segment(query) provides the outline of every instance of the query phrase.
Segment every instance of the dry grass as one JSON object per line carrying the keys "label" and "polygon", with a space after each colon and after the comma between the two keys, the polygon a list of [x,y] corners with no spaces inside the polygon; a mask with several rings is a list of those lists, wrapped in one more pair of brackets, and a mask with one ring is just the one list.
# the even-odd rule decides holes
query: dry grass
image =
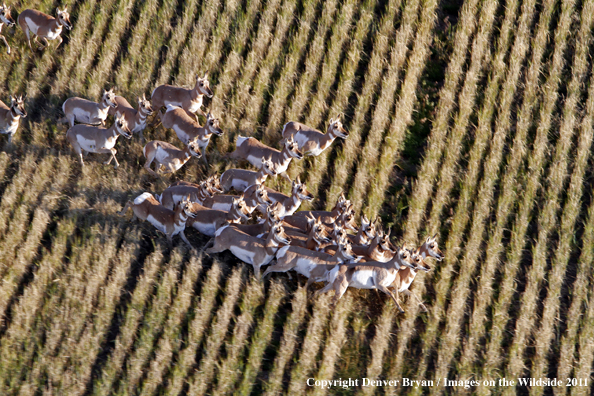
{"label": "dry grass", "polygon": [[[354,111],[354,119],[348,127],[349,136],[342,145],[342,150],[338,151],[331,185],[327,195],[327,204],[326,209],[330,211],[343,189],[349,174],[350,168],[348,164],[352,164],[358,153],[362,138],[362,131],[366,123],[366,116],[369,110],[384,71],[384,60],[389,49],[389,43],[395,31],[394,20],[402,0],[390,0],[387,5],[386,12],[381,21],[378,31],[375,35],[373,48],[364,80],[364,84],[357,98],[357,105]],[[403,19],[410,19],[417,12],[418,2],[408,0],[405,7]]]}

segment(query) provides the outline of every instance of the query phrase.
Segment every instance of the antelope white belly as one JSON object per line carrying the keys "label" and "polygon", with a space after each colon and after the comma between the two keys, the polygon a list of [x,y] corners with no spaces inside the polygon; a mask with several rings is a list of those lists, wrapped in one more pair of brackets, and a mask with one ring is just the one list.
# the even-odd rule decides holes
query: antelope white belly
{"label": "antelope white belly", "polygon": [[221,202],[217,202],[213,204],[212,207],[213,210],[218,210],[225,211],[227,212],[231,210],[232,204],[225,203]]}
{"label": "antelope white belly", "polygon": [[25,19],[27,26],[31,32],[32,32],[37,35],[37,34],[39,27],[33,20],[28,17],[25,18]]}
{"label": "antelope white belly", "polygon": [[60,25],[55,31],[51,30],[48,32],[47,37],[48,40],[53,40],[55,39],[61,34],[62,28]]}
{"label": "antelope white belly", "polygon": [[99,109],[97,110],[98,114],[97,113],[97,118],[104,121],[107,119],[109,107],[108,107],[104,109]]}
{"label": "antelope white belly", "polygon": [[78,144],[80,145],[83,150],[90,152],[96,152],[97,147],[96,142],[95,140],[87,139],[83,136],[82,135],[78,135],[76,136]]}
{"label": "antelope white belly", "polygon": [[135,122],[134,127],[131,131],[134,133],[137,133],[144,130],[146,127],[147,123],[146,122],[146,118],[138,123],[136,123]]}
{"label": "antelope white belly", "polygon": [[98,148],[111,149],[115,146],[115,145],[117,141],[117,135],[113,136],[113,135],[105,139],[105,143],[100,147]]}
{"label": "antelope white belly", "polygon": [[92,124],[93,123],[97,124],[96,120],[92,119],[91,114],[87,111],[80,108],[74,108],[72,112],[75,117],[76,120],[82,123],[88,124]]}
{"label": "antelope white belly", "polygon": [[188,134],[176,124],[173,124],[172,128],[175,132],[179,139],[185,144],[186,144],[190,141],[191,137],[189,134]]}
{"label": "antelope white belly", "polygon": [[261,157],[256,156],[252,155],[248,155],[247,158],[246,158],[249,163],[253,165],[257,168],[259,169],[263,166],[262,165]]}
{"label": "antelope white belly", "polygon": [[186,223],[184,222],[182,223],[175,223],[174,226],[174,230],[172,234],[172,236],[174,236],[185,230]]}
{"label": "antelope white belly", "polygon": [[251,264],[253,264],[255,253],[245,249],[239,248],[241,247],[231,246],[229,249],[236,257],[245,262]]}
{"label": "antelope white belly", "polygon": [[149,214],[147,218],[147,222],[148,220],[153,226],[164,233],[166,233],[166,229],[165,225],[161,223],[155,218],[151,215]]}
{"label": "antelope white belly", "polygon": [[353,273],[349,286],[361,289],[375,289],[376,287],[373,280],[374,275],[372,270],[360,270]]}
{"label": "antelope white belly", "polygon": [[412,283],[414,279],[414,276],[410,277],[410,275],[408,278],[402,281],[400,287],[398,291],[401,292],[408,289]]}
{"label": "antelope white belly", "polygon": [[316,156],[320,155],[323,151],[324,150],[320,147],[318,146],[312,150],[309,150],[308,152],[310,156]]}
{"label": "antelope white belly", "polygon": [[296,272],[308,278],[311,276],[311,271],[315,266],[316,265],[310,261],[312,260],[305,258],[298,258],[296,265],[294,269]]}
{"label": "antelope white belly", "polygon": [[232,183],[232,187],[237,191],[244,191],[249,187],[249,183],[243,180],[235,179],[234,179]]}
{"label": "antelope white belly", "polygon": [[213,223],[202,223],[198,221],[194,221],[192,225],[192,227],[201,233],[208,236],[215,236],[216,231],[217,231]]}
{"label": "antelope white belly", "polygon": [[158,147],[157,150],[155,157],[156,160],[161,163],[167,162],[169,157],[170,157],[169,153],[161,148],[162,147]]}
{"label": "antelope white belly", "polygon": [[297,143],[300,149],[309,141],[307,136],[306,135],[299,132],[298,132],[294,135],[294,139]]}
{"label": "antelope white belly", "polygon": [[209,134],[207,137],[201,138],[199,136],[198,141],[198,145],[203,155],[204,153],[204,152],[209,143],[211,135]]}

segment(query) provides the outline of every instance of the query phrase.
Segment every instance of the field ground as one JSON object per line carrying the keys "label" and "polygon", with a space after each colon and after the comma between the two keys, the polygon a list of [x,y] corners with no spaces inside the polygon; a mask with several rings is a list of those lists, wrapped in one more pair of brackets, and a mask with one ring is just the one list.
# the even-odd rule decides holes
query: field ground
{"label": "field ground", "polygon": [[[0,100],[9,101],[9,94],[26,94],[28,115],[11,145],[0,134],[0,395],[27,395],[336,394],[353,394],[352,389],[307,387],[307,379],[367,378],[401,380],[489,380],[550,377],[564,381],[554,394],[591,394],[594,353],[594,308],[593,297],[594,223],[592,148],[594,105],[593,42],[594,0],[465,0],[210,0],[107,0],[11,2],[14,17],[26,7],[50,12],[67,4],[74,27],[60,48],[31,53],[19,28],[2,29],[13,50],[9,56],[0,42]],[[435,233],[447,258],[416,279],[412,289],[429,308],[427,313],[404,295],[406,314],[397,314],[391,299],[374,291],[349,289],[334,310],[329,305],[331,295],[315,298],[297,275],[276,274],[260,283],[229,252],[211,257],[198,255],[174,238],[174,248],[148,223],[133,222],[118,215],[126,201],[145,191],[158,193],[174,180],[194,181],[235,166],[224,158],[238,134],[254,136],[276,147],[285,121],[297,120],[322,130],[340,112],[350,136],[317,158],[291,164],[290,176],[299,175],[316,197],[313,208],[330,208],[343,190],[359,212],[380,217],[398,244],[417,245]],[[207,71],[215,97],[205,105],[219,117],[226,136],[212,139],[208,153],[209,167],[193,159],[174,176],[156,179],[141,169],[144,162],[139,137],[117,142],[119,169],[103,165],[106,156],[90,154],[82,170],[65,139],[66,125],[57,124],[63,100],[75,95],[97,100],[102,90],[113,86],[132,103],[162,82],[187,86]],[[356,387],[360,394],[553,394],[549,387]],[[174,132],[149,128],[145,137],[175,142]],[[189,241],[200,248],[208,239],[188,230]],[[574,377],[576,386],[564,386]]]}

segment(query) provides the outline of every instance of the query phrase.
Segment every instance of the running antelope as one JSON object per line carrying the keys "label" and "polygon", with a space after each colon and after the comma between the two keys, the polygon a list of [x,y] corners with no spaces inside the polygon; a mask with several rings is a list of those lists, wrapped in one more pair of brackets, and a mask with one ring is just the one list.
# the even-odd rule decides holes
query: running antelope
{"label": "running antelope", "polygon": [[147,124],[147,118],[154,112],[150,101],[146,99],[144,93],[142,97],[138,97],[138,110],[134,109],[124,97],[115,95],[113,102],[117,105],[115,108],[110,106],[108,110],[109,115],[113,116],[119,111],[125,118],[130,128],[132,133],[138,133],[142,142],[144,142],[143,132],[146,128]]}
{"label": "running antelope", "polygon": [[[234,199],[231,209],[227,212],[218,210],[214,210],[203,207],[198,212],[196,217],[188,222],[188,225],[199,231],[202,234],[213,237],[218,229],[229,224],[237,224],[248,220],[248,212],[242,195]],[[195,206],[199,204],[194,204]]]}
{"label": "running antelope", "polygon": [[287,196],[272,189],[265,187],[271,200],[274,202],[281,202],[284,211],[281,214],[281,218],[293,215],[298,210],[303,200],[310,201],[314,199],[313,195],[307,191],[305,184],[301,183],[299,175],[292,183],[291,196]]}
{"label": "running antelope", "polygon": [[274,177],[275,173],[273,163],[269,160],[262,158],[262,167],[258,172],[241,169],[229,169],[222,174],[220,180],[222,190],[226,192],[233,188],[239,192],[243,192],[250,186],[256,184],[263,184],[269,175]]}
{"label": "running antelope", "polygon": [[11,27],[15,25],[15,23],[11,15],[10,9],[9,5],[7,8],[6,4],[3,4],[0,8],[0,37],[4,42],[7,47],[7,54],[10,54],[11,50],[11,48],[8,43],[6,39],[1,33],[3,25],[6,23],[7,27]]}
{"label": "running antelope", "polygon": [[156,197],[161,204],[169,209],[171,209],[186,197],[192,202],[198,203],[202,205],[206,200],[211,198],[214,195],[208,187],[207,183],[204,181],[197,186],[191,185],[177,185],[166,188],[161,195],[157,195]]}
{"label": "running antelope", "polygon": [[[34,34],[34,42],[39,45],[39,50],[43,50],[49,46],[48,40],[59,39],[57,47],[61,44],[63,40],[60,35],[63,27],[71,31],[72,27],[69,18],[69,14],[66,7],[63,11],[56,7],[56,18],[33,9],[26,9],[19,14],[17,21],[19,25],[25,33],[29,47],[33,52],[30,39]],[[41,46],[37,40],[39,36],[45,45]]]}
{"label": "running antelope", "polygon": [[285,173],[290,163],[293,158],[302,159],[303,155],[299,150],[297,143],[291,137],[281,140],[282,151],[274,149],[263,144],[253,137],[246,137],[238,136],[236,143],[236,149],[230,154],[231,158],[239,160],[243,158],[257,168],[261,168],[262,158],[270,158],[274,166],[275,173],[279,174],[291,182],[289,176]]}
{"label": "running antelope", "polygon": [[[273,203],[268,196],[268,194],[261,184],[254,184],[246,189],[243,194],[246,205],[250,214],[258,207],[267,207]],[[209,198],[208,198],[201,204],[212,209],[226,211],[230,210],[233,200],[237,196],[229,195],[215,195]]]}
{"label": "running antelope", "polygon": [[253,265],[256,278],[260,280],[260,268],[265,265],[271,262],[279,248],[290,243],[290,240],[284,231],[284,228],[279,224],[274,224],[265,240],[260,238],[254,237],[244,233],[233,226],[224,226],[217,230],[214,239],[214,245],[205,252],[209,254],[222,252],[229,249],[236,257],[245,262]]}
{"label": "running antelope", "polygon": [[298,216],[305,217],[312,215],[317,218],[321,218],[322,222],[329,224],[333,223],[338,217],[348,206],[352,206],[350,200],[345,199],[344,193],[341,193],[335,205],[331,211],[299,211],[294,213],[294,216]]}
{"label": "running antelope", "polygon": [[67,131],[66,137],[78,155],[81,165],[84,166],[83,157],[83,151],[85,155],[90,152],[94,153],[111,154],[110,159],[104,164],[109,165],[113,159],[115,163],[115,168],[118,168],[119,164],[115,156],[117,151],[114,147],[119,136],[122,135],[129,140],[132,136],[123,116],[117,113],[114,124],[108,129],[100,127],[79,124],[72,127]]}
{"label": "running antelope", "polygon": [[292,138],[297,142],[299,149],[309,156],[318,156],[331,145],[334,140],[338,137],[345,139],[350,135],[343,127],[339,115],[335,120],[331,118],[326,135],[320,131],[307,126],[301,123],[293,121],[286,123],[281,134],[285,139]]}
{"label": "running antelope", "polygon": [[[143,153],[147,161],[144,165],[144,167],[148,172],[156,177],[160,177],[158,173],[162,167],[166,168],[164,173],[173,173],[180,169],[191,157],[199,157],[202,155],[197,142],[193,141],[189,142],[185,149],[181,150],[169,143],[161,141],[151,141],[146,144],[143,149]],[[149,167],[154,161],[156,171],[154,171]]]}
{"label": "running antelope", "polygon": [[160,231],[165,234],[170,245],[172,244],[172,237],[179,234],[184,242],[192,249],[194,249],[186,237],[184,232],[187,221],[196,215],[190,211],[190,203],[187,199],[182,201],[172,210],[168,209],[163,206],[154,198],[152,194],[145,192],[132,201],[128,201],[123,209],[119,214],[123,216],[130,207],[133,211],[133,221],[136,217],[148,221]]}
{"label": "running antelope", "polygon": [[321,251],[321,245],[330,243],[332,240],[327,230],[319,220],[313,217],[309,217],[308,220],[310,224],[310,228],[305,240],[298,238],[294,238],[291,234],[291,246],[296,246],[308,249],[310,250]]}
{"label": "running antelope", "polygon": [[[219,193],[223,192],[221,188],[220,181],[219,177],[215,175],[212,175],[205,180],[206,186],[211,194]],[[185,181],[177,181],[169,186],[184,185],[188,185],[198,187],[203,183],[198,184]]]}
{"label": "running antelope", "polygon": [[375,261],[359,264],[345,265],[337,266],[330,271],[327,279],[329,283],[315,294],[326,292],[333,288],[335,292],[333,304],[337,303],[349,286],[361,289],[377,289],[389,295],[394,301],[400,312],[404,312],[398,301],[398,290],[396,290],[396,297],[388,288],[396,279],[401,267],[417,268],[413,262],[411,253],[407,249],[400,248],[398,252],[394,255],[393,259],[385,263]]}
{"label": "running antelope", "polygon": [[286,272],[290,270],[294,270],[298,273],[308,278],[307,287],[313,283],[327,280],[328,273],[338,265],[347,262],[356,262],[358,259],[352,250],[349,242],[345,240],[345,244],[341,244],[334,255],[312,250],[297,246],[286,246],[278,250],[276,256],[276,263],[267,268],[263,275],[265,277],[268,273],[277,272]]}
{"label": "running antelope", "polygon": [[24,105],[25,98],[22,95],[17,98],[17,97],[10,96],[11,101],[10,108],[4,102],[0,101],[0,134],[7,134],[9,145],[12,141],[12,139],[18,129],[21,117],[25,118],[27,115]]}
{"label": "running antelope", "polygon": [[[204,153],[212,135],[222,136],[223,132],[220,126],[219,120],[213,116],[210,112],[207,115],[207,119],[205,127],[200,126],[196,120],[190,116],[188,112],[182,108],[168,103],[165,114],[159,113],[159,118],[165,128],[174,130],[179,139],[186,144],[190,141],[195,140],[199,143],[201,152]],[[206,155],[203,155],[203,159],[207,164]]]}
{"label": "running antelope", "polygon": [[403,292],[407,295],[412,295],[421,305],[426,312],[428,310],[416,295],[412,293],[409,289],[417,274],[419,269],[420,269],[426,272],[431,269],[423,265],[425,258],[433,258],[441,261],[444,257],[441,251],[440,251],[434,235],[433,237],[428,237],[424,243],[416,250],[415,255],[420,259],[420,263],[416,264],[418,269],[406,268],[401,269],[397,278],[392,285],[399,292]]}
{"label": "running antelope", "polygon": [[[105,125],[105,121],[108,115],[110,107],[114,109],[116,108],[116,97],[112,88],[108,91],[104,90],[101,102],[97,103],[89,100],[77,97],[73,97],[68,99],[63,103],[62,107],[65,117],[64,117],[57,121],[63,123],[68,122],[72,128],[77,120],[80,123],[94,125]],[[124,114],[123,117],[128,121]],[[119,112],[121,114],[125,113]]]}
{"label": "running antelope", "polygon": [[206,73],[202,78],[197,76],[195,85],[193,89],[189,89],[168,85],[162,85],[154,89],[152,93],[151,100],[155,110],[159,110],[161,107],[165,107],[170,104],[184,109],[191,113],[199,112],[202,116],[204,114],[201,109],[203,101],[203,97],[205,94],[208,98],[212,98],[213,93],[209,86],[208,73]]}

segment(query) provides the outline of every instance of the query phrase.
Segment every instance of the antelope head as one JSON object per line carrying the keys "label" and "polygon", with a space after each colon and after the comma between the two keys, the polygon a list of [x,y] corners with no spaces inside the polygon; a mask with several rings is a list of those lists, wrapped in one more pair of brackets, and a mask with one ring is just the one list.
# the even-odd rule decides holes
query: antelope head
{"label": "antelope head", "polygon": [[73,28],[69,19],[70,15],[67,11],[67,7],[62,11],[58,8],[56,9],[56,13],[58,21],[60,25],[66,27],[66,29],[70,30]]}
{"label": "antelope head", "polygon": [[198,92],[198,93],[202,95],[206,95],[209,99],[213,97],[213,93],[210,87],[208,79],[208,73],[207,73],[202,77],[197,76],[197,78],[195,88]]}
{"label": "antelope head", "polygon": [[333,230],[331,235],[333,239],[338,245],[342,243],[342,241],[346,241],[348,237],[347,238],[347,233],[343,226],[339,225],[335,222],[333,225]]}
{"label": "antelope head", "polygon": [[338,243],[338,248],[335,254],[335,257],[338,256],[342,262],[352,263],[356,263],[360,261],[364,256],[357,256],[352,249],[352,245],[349,240],[344,240],[343,243]]}
{"label": "antelope head", "polygon": [[240,221],[247,221],[249,218],[249,214],[250,214],[246,204],[244,200],[243,194],[237,198],[233,198],[231,211],[235,211],[240,218],[239,222]]}
{"label": "antelope head", "polygon": [[187,146],[191,155],[195,157],[199,158],[202,156],[202,152],[201,154],[199,144],[197,138],[189,142]]}
{"label": "antelope head", "polygon": [[419,254],[417,249],[417,251],[412,253],[412,260],[415,265],[417,270],[423,270],[424,272],[428,272],[432,269],[431,268],[427,266],[423,259],[423,257]]}
{"label": "antelope head", "polygon": [[115,127],[117,132],[123,136],[128,139],[131,139],[132,135],[124,116],[119,112],[116,113],[115,122]]}
{"label": "antelope head", "polygon": [[329,133],[333,133],[338,137],[343,138],[341,139],[346,139],[349,135],[348,131],[345,130],[341,121],[341,114],[339,114],[335,120],[331,118],[329,124],[327,132]]}
{"label": "antelope head", "polygon": [[355,216],[352,203],[349,202],[348,204],[341,214],[338,219],[344,227],[353,231],[358,232],[358,230],[356,226]]}
{"label": "antelope head", "polygon": [[148,99],[147,100],[145,95],[144,92],[142,98],[138,96],[138,107],[141,112],[147,115],[151,115],[154,111],[152,107],[151,103]]}
{"label": "antelope head", "polygon": [[272,227],[270,231],[272,235],[273,240],[277,243],[286,245],[290,244],[291,240],[285,232],[284,227],[280,224],[282,223],[275,223]]}
{"label": "antelope head", "polygon": [[419,249],[419,251],[426,250],[426,255],[434,258],[438,260],[438,261],[442,261],[445,257],[445,256],[441,251],[438,246],[436,239],[437,233],[432,237],[428,237],[423,245]]}
{"label": "antelope head", "polygon": [[182,199],[179,203],[180,211],[184,213],[185,215],[189,217],[194,218],[196,217],[196,214],[192,209],[193,204],[190,199],[190,198],[189,194],[188,196]]}
{"label": "antelope head", "polygon": [[6,6],[6,4],[3,4],[0,8],[0,21],[10,27],[14,25],[15,25],[14,19],[12,18],[10,10],[10,6]]}
{"label": "antelope head", "polygon": [[262,162],[262,170],[263,168],[264,172],[270,176],[276,176],[277,173],[276,173],[275,169],[274,164],[271,159],[267,159],[264,157],[261,158]]}
{"label": "antelope head", "polygon": [[294,140],[292,136],[288,137],[290,138],[285,139],[282,143],[287,149],[289,153],[290,156],[294,158],[301,159],[303,158],[303,153],[299,150],[299,146],[298,145]]}
{"label": "antelope head", "polygon": [[115,101],[115,93],[113,92],[113,88],[109,90],[104,90],[102,98],[102,102],[113,108],[117,108],[117,104]]}
{"label": "antelope head", "polygon": [[258,184],[256,188],[256,199],[258,203],[264,205],[268,206],[272,204],[272,200],[268,197],[268,193],[266,189],[263,188],[261,184]]}
{"label": "antelope head", "polygon": [[24,106],[25,96],[24,98],[21,94],[19,97],[14,97],[11,95],[10,97],[11,101],[11,105],[10,107],[13,112],[20,116],[24,118],[28,115]]}
{"label": "antelope head", "polygon": [[223,193],[223,191],[220,183],[220,179],[217,175],[213,175],[207,180],[211,180],[209,182],[210,187],[216,192],[219,193]]}
{"label": "antelope head", "polygon": [[220,128],[220,124],[219,119],[214,117],[211,112],[208,112],[207,117],[206,127],[208,131],[217,135],[218,136],[222,136],[224,131]]}
{"label": "antelope head", "polygon": [[322,223],[320,219],[316,219],[312,214],[311,218],[308,218],[308,223],[312,220],[312,230],[314,234],[314,240],[319,243],[328,243],[332,242],[332,240],[326,229]]}
{"label": "antelope head", "polygon": [[364,233],[365,236],[371,240],[374,238],[376,233],[375,228],[376,227],[375,222],[371,223],[369,219],[364,214],[361,218],[361,224],[360,231]]}
{"label": "antelope head", "polygon": [[399,248],[398,252],[396,254],[392,260],[396,265],[396,268],[408,267],[412,269],[416,269],[416,268],[412,261],[412,255],[408,249],[404,248]]}
{"label": "antelope head", "polygon": [[391,232],[391,228],[386,235],[383,230],[381,230],[375,235],[378,239],[378,244],[383,250],[392,252],[391,245],[389,237]]}
{"label": "antelope head", "polygon": [[308,192],[306,187],[300,180],[300,176],[297,176],[296,180],[292,182],[292,195],[297,197],[302,200],[306,200],[309,201],[313,200],[314,196],[309,192]]}
{"label": "antelope head", "polygon": [[206,194],[207,196],[211,198],[214,197],[215,193],[210,187],[208,180],[208,178],[206,181],[202,181],[199,185],[202,192]]}
{"label": "antelope head", "polygon": [[277,223],[281,221],[279,214],[281,206],[282,205],[278,202],[277,202],[273,205],[268,206],[266,210],[268,219],[272,224]]}

